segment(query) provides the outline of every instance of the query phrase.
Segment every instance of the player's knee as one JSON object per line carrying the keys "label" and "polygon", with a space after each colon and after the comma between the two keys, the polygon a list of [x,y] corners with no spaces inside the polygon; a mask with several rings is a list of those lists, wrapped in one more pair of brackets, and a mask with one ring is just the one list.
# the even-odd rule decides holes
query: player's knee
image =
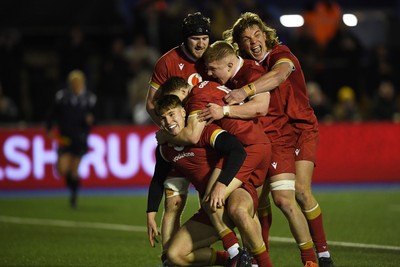
{"label": "player's knee", "polygon": [[236,207],[238,208],[229,208],[228,211],[229,217],[234,221],[232,222],[243,221],[248,215],[248,210],[240,207]]}
{"label": "player's knee", "polygon": [[176,247],[172,246],[168,248],[167,253],[167,257],[169,262],[173,264],[171,265],[182,266],[186,266],[187,264],[187,262],[184,255],[182,253],[183,250],[179,247]]}
{"label": "player's knee", "polygon": [[186,196],[178,195],[166,199],[165,212],[178,212],[182,210],[185,203],[185,200]]}
{"label": "player's knee", "polygon": [[297,183],[296,184],[296,192],[295,190],[296,199],[300,206],[303,206],[307,204],[312,198],[311,189],[307,186],[303,184]]}
{"label": "player's knee", "polygon": [[271,190],[274,202],[276,206],[282,210],[285,210],[290,211],[291,207],[295,202],[295,195],[294,197],[295,189],[295,181],[293,180],[280,180],[275,182],[271,183]]}

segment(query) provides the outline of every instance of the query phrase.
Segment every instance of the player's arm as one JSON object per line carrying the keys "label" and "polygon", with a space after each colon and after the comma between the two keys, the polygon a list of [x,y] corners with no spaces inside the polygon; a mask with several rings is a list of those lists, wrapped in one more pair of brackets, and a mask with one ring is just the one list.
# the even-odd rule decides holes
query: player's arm
{"label": "player's arm", "polygon": [[250,98],[250,100],[246,102],[241,105],[220,106],[214,103],[208,103],[207,108],[199,112],[199,120],[202,121],[208,120],[212,121],[221,119],[225,117],[240,119],[249,119],[257,117],[264,116],[268,113],[269,104],[270,100],[270,96],[269,92],[265,93],[260,93]]}
{"label": "player's arm", "polygon": [[170,143],[178,145],[193,145],[199,142],[201,135],[203,130],[206,125],[206,121],[199,121],[197,111],[195,111],[188,116],[186,125],[178,135],[174,136],[170,134],[164,130],[159,130],[156,134],[156,138],[159,144]]}
{"label": "player's arm", "polygon": [[146,98],[146,109],[151,118],[156,125],[160,126],[161,124],[159,116],[156,115],[155,110],[155,100],[157,92],[157,90],[150,85],[148,88],[148,92]]}
{"label": "player's arm", "polygon": [[[209,194],[206,194],[204,200],[209,202],[211,209],[214,210],[218,208],[223,206],[227,197],[226,193],[226,189],[233,179],[241,167],[246,158],[247,154],[243,146],[239,140],[234,136],[224,131],[217,136],[214,143],[214,148],[221,154],[226,156],[225,159],[222,170],[221,171]],[[210,178],[210,182],[214,182],[214,180]]]}
{"label": "player's arm", "polygon": [[240,141],[233,135],[226,132],[221,132],[216,139],[214,144],[214,148],[222,154],[226,156],[222,170],[217,180],[216,181],[228,186],[233,179],[238,171],[241,167],[247,155],[246,151]]}
{"label": "player's arm", "polygon": [[160,235],[157,226],[156,219],[156,215],[163,196],[164,188],[164,182],[171,168],[171,164],[165,161],[161,155],[160,148],[161,147],[157,146],[156,151],[156,162],[155,169],[149,188],[148,192],[147,211],[147,225],[149,240],[152,247],[154,247],[156,242],[158,242],[156,237]]}
{"label": "player's arm", "polygon": [[267,92],[271,91],[277,87],[287,79],[294,69],[293,63],[288,59],[286,60],[278,61],[269,71],[253,82],[246,85],[241,88],[233,90],[224,97],[225,101],[229,104],[235,104],[240,103],[248,97],[252,96],[258,93]]}

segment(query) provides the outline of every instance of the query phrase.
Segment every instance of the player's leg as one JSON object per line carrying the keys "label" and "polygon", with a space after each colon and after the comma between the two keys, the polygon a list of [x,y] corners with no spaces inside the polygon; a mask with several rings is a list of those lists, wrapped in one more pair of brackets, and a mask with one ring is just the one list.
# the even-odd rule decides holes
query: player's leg
{"label": "player's leg", "polygon": [[59,152],[56,165],[58,174],[61,176],[66,178],[66,175],[70,172],[71,168],[71,162],[72,154],[64,152]]}
{"label": "player's leg", "polygon": [[255,208],[254,201],[258,202],[258,197],[254,188],[253,193],[253,198],[248,191],[243,188],[238,188],[230,195],[228,203],[228,211],[229,215],[239,230],[246,248],[248,248],[260,267],[271,267],[272,265],[262,236],[260,224],[256,215],[255,217]]}
{"label": "player's leg", "polygon": [[69,201],[71,206],[74,207],[72,201],[72,189],[73,185],[72,176],[72,171],[73,167],[72,165],[73,159],[73,155],[70,153],[59,149],[57,162],[56,167],[57,165],[57,171],[60,176],[62,176],[68,189],[70,193],[70,197]]}
{"label": "player's leg", "polygon": [[222,265],[226,265],[228,258],[227,252],[216,252],[211,248],[209,246],[219,240],[216,230],[212,226],[191,219],[185,223],[172,238],[167,253],[168,260],[171,264],[179,266],[199,266]]}
{"label": "player's leg", "polygon": [[[216,230],[222,242],[224,248],[229,254],[230,258],[234,258],[235,256],[239,254],[239,247],[240,247],[238,239],[235,233],[232,229],[235,228],[233,224],[225,213],[225,207],[223,206],[215,210],[212,210],[208,202],[202,201],[202,208],[207,214],[212,224]],[[225,198],[226,200],[233,191],[241,186],[242,182],[238,179],[234,178],[231,182],[226,188],[225,193]],[[208,185],[206,191],[206,195],[210,192],[220,173],[222,169],[215,168],[210,178],[209,177]]]}
{"label": "player's leg", "polygon": [[318,148],[319,138],[319,133],[317,128],[309,130],[303,130],[298,138],[295,151],[296,181],[296,198],[308,222],[309,228],[318,256],[321,267],[333,267],[334,265],[329,252],[326,238],[323,223],[323,219],[320,205],[312,194],[312,178],[316,160],[316,156]]}
{"label": "player's leg", "polygon": [[259,195],[259,203],[257,213],[261,225],[262,235],[263,239],[266,246],[267,252],[269,249],[269,233],[272,223],[272,211],[271,204],[269,196],[270,192],[270,184],[269,179],[267,179],[264,184],[262,191]]}
{"label": "player's leg", "polygon": [[295,177],[293,173],[281,173],[271,177],[271,185],[270,183],[272,197],[276,206],[283,212],[289,224],[290,230],[297,243],[301,253],[301,258],[304,265],[308,261],[316,262],[316,256],[313,249],[313,244],[306,219],[296,201],[295,196]]}
{"label": "player's leg", "polygon": [[80,178],[78,172],[79,165],[81,160],[81,156],[77,156],[73,155],[71,158],[71,169],[70,176],[71,174],[70,181],[70,192],[71,190],[70,203],[71,207],[75,208],[77,204],[77,197],[80,186]]}
{"label": "player's leg", "polygon": [[185,178],[179,177],[168,177],[164,183],[165,194],[164,205],[164,210],[163,215],[161,221],[161,231],[162,247],[163,249],[161,259],[164,262],[166,258],[166,252],[168,248],[171,239],[179,229],[181,225],[181,216],[185,206],[187,198],[189,183]]}
{"label": "player's leg", "polygon": [[[297,201],[301,208],[307,220],[309,227],[310,232],[319,258],[325,258],[330,259],[326,261],[331,261],[326,238],[323,224],[323,220],[321,208],[312,193],[311,186],[311,178],[313,173],[314,167],[314,162],[305,160],[301,160],[296,162],[296,197]],[[324,266],[333,266],[333,262],[329,265],[321,265]]]}

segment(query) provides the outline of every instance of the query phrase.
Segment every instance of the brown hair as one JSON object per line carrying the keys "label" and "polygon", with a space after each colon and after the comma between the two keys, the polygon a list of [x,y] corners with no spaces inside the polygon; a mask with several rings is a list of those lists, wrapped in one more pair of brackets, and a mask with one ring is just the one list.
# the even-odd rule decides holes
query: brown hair
{"label": "brown hair", "polygon": [[160,87],[158,91],[160,92],[160,97],[166,95],[170,94],[175,91],[180,89],[181,88],[185,88],[190,86],[187,81],[183,78],[178,76],[172,76],[166,80]]}
{"label": "brown hair", "polygon": [[178,107],[182,107],[182,103],[178,96],[174,95],[164,95],[157,100],[155,106],[155,112],[159,117],[164,112],[171,109]]}

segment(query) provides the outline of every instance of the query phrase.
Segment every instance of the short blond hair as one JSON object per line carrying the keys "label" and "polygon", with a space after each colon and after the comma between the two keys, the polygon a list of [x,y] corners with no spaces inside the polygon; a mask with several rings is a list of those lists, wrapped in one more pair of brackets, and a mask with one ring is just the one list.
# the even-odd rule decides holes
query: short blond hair
{"label": "short blond hair", "polygon": [[223,59],[227,57],[228,56],[237,56],[237,51],[234,47],[234,46],[225,41],[219,40],[210,45],[206,50],[203,55],[203,59],[207,62],[211,62]]}
{"label": "short blond hair", "polygon": [[72,70],[68,75],[68,79],[67,77],[68,83],[71,83],[72,81],[77,79],[78,80],[83,84],[87,83],[86,82],[86,78],[85,75],[81,70],[75,69],[76,70]]}

